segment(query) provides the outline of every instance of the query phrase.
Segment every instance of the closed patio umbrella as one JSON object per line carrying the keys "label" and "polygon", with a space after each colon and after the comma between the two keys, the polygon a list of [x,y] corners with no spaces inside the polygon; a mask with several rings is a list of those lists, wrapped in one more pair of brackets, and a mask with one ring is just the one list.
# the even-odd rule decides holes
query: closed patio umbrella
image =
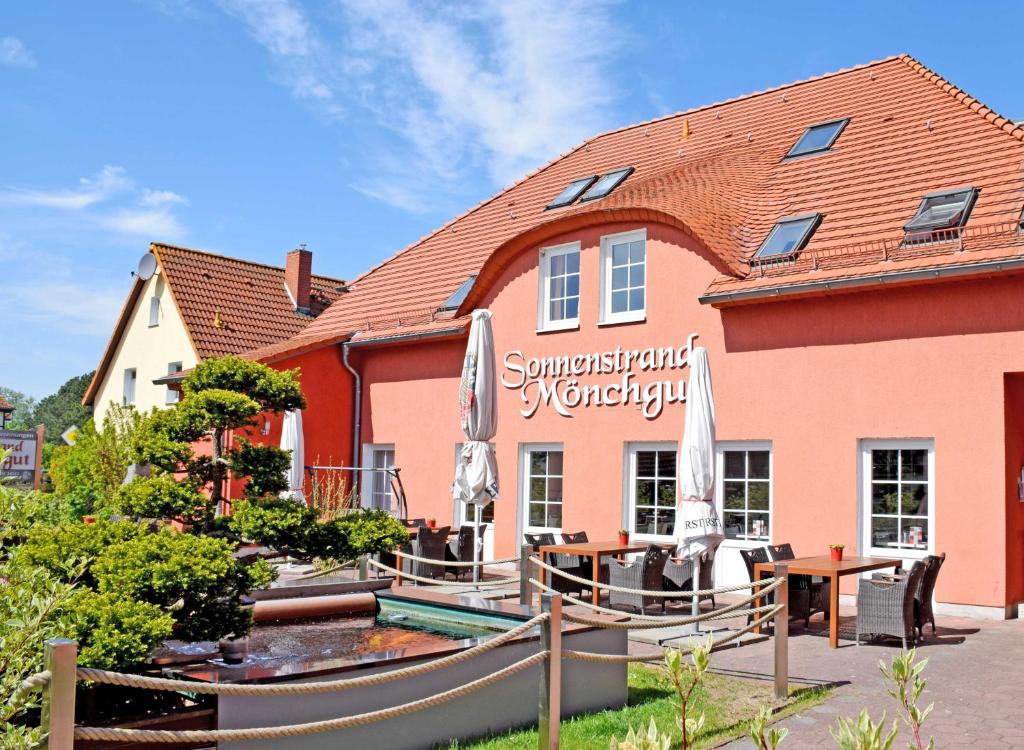
{"label": "closed patio umbrella", "polygon": [[[466,440],[461,449],[453,486],[453,498],[474,506],[474,561],[479,561],[481,549],[480,520],[483,507],[498,497],[498,484],[497,467],[493,447],[490,443],[496,433],[497,422],[494,343],[491,326],[491,311],[477,310],[473,312],[459,392],[460,422]],[[479,566],[473,566],[473,581],[479,581]]]}
{"label": "closed patio umbrella", "polygon": [[290,465],[284,474],[288,484],[288,489],[280,494],[282,498],[292,499],[298,502],[305,502],[303,489],[304,485],[304,443],[301,410],[291,410],[285,412],[283,420],[280,448],[291,453]]}
{"label": "closed patio umbrella", "polygon": [[[705,347],[698,347],[690,355],[690,368],[683,439],[680,447],[679,466],[679,515],[677,522],[678,555],[693,559],[693,589],[699,588],[700,555],[706,551],[713,553],[724,537],[722,524],[714,502],[715,478],[715,412],[708,356]],[[692,597],[692,611],[695,616],[699,610],[699,598]]]}

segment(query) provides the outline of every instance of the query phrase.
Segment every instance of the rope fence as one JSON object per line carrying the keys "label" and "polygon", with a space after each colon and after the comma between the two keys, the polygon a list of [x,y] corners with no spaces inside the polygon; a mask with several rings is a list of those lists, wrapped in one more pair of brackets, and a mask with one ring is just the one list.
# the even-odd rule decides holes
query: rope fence
{"label": "rope fence", "polygon": [[459,586],[464,587],[468,585],[475,587],[496,587],[505,586],[519,582],[519,577],[496,579],[472,582],[449,581],[421,576],[400,570],[370,558],[366,560],[367,564],[379,570],[387,571],[392,574],[398,579],[405,579],[442,586]]}
{"label": "rope fence", "polygon": [[[526,554],[496,562],[520,562],[524,576],[477,583],[486,587],[518,582],[531,599],[533,586],[542,591],[540,613],[510,629],[462,651],[427,662],[390,671],[344,679],[278,684],[209,683],[123,673],[78,666],[76,642],[57,639],[45,643],[46,669],[21,681],[13,698],[21,701],[30,691],[43,689],[43,722],[50,750],[73,750],[75,740],[164,744],[207,743],[299,737],[367,725],[411,714],[456,700],[537,665],[541,666],[538,711],[538,750],[559,750],[562,660],[608,664],[652,661],[652,654],[602,653],[562,648],[562,621],[591,628],[622,631],[652,629],[747,617],[747,625],[709,642],[712,649],[722,647],[774,620],[776,696],[788,696],[788,591],[786,566],[777,564],[774,577],[746,584],[699,591],[663,592],[612,586],[571,575]],[[159,691],[220,696],[273,697],[333,693],[409,679],[471,661],[540,628],[539,651],[453,688],[403,704],[352,715],[288,725],[229,729],[174,730],[75,726],[75,686],[80,681]],[[634,595],[679,598],[751,590],[750,595],[722,608],[684,617],[673,617],[630,614],[599,606],[556,591],[548,584],[528,575],[531,564],[586,587],[597,586]],[[361,577],[368,565],[414,580],[436,583],[440,581],[409,574],[365,557],[359,563]],[[616,615],[616,620],[562,611],[563,601],[602,614]],[[773,603],[763,603],[772,594]],[[407,556],[419,563],[424,559]],[[687,654],[692,646],[681,649]]]}

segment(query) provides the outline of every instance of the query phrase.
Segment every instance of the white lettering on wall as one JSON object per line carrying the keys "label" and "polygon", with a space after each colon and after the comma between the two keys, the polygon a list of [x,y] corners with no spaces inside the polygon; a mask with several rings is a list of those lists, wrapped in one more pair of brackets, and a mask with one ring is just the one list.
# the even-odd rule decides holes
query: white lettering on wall
{"label": "white lettering on wall", "polygon": [[[699,334],[692,333],[683,347],[655,347],[638,350],[625,350],[618,346],[614,351],[527,358],[521,349],[511,350],[505,353],[501,383],[506,388],[519,391],[523,406],[519,412],[526,418],[532,417],[541,406],[548,406],[564,417],[573,417],[572,410],[580,407],[621,406],[637,406],[647,420],[657,418],[667,404],[684,402],[686,398],[686,380],[682,378],[653,380],[642,385],[636,382],[636,370],[643,372],[659,372],[687,368],[694,340]],[[582,382],[582,377],[618,375],[612,382],[593,383]]]}

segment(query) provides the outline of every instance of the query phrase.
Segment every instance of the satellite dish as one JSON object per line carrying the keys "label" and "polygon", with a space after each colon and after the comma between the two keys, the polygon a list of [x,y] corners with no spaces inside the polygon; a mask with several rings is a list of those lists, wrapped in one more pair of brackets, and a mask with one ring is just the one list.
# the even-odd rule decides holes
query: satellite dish
{"label": "satellite dish", "polygon": [[156,271],[157,267],[156,259],[154,253],[146,253],[140,260],[138,264],[137,274],[140,279],[145,281],[151,278]]}

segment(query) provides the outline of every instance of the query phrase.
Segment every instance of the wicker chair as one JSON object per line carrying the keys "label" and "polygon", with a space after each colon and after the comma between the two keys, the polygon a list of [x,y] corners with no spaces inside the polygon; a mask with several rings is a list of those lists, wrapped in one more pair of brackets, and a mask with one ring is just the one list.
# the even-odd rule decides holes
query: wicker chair
{"label": "wicker chair", "polygon": [[[666,563],[663,575],[663,586],[666,591],[693,591],[693,559],[685,558],[675,559],[669,558]],[[702,553],[698,584],[697,588],[701,590],[713,589],[714,585],[714,558],[709,558],[708,553]],[[716,605],[714,594],[708,594],[700,597],[700,601],[711,600],[713,609]]]}
{"label": "wicker chair", "polygon": [[[609,561],[609,583],[613,586],[647,590],[663,590],[663,572],[671,550],[650,545],[641,559],[630,562],[625,562],[613,559]],[[614,607],[632,607],[642,612],[652,604],[660,604],[665,611],[665,597],[646,597],[642,595],[620,592],[609,589],[609,606]]]}
{"label": "wicker chair", "polygon": [[[805,626],[809,625],[809,618],[820,611],[827,621],[830,610],[830,598],[831,582],[823,577],[800,575],[789,575],[789,582],[790,600],[792,601],[795,591],[801,591],[805,590],[809,592],[808,599],[809,603],[805,619]],[[787,543],[777,545],[769,545],[767,549],[771,560],[782,562],[796,558],[792,545]]]}
{"label": "wicker chair", "polygon": [[915,596],[925,572],[926,564],[922,561],[916,561],[907,575],[888,579],[860,579],[857,600],[856,641],[858,645],[862,634],[873,636],[887,635],[901,639],[903,648],[907,648],[907,641],[916,642],[915,619]]}
{"label": "wicker chair", "polygon": [[[805,624],[809,621],[810,613],[810,589],[794,586],[791,581],[788,587],[789,599],[789,618],[805,619]],[[771,562],[768,547],[761,547],[749,550],[740,549],[739,552],[745,564],[750,582],[754,582],[756,578],[754,566],[759,563]],[[774,594],[767,594],[762,601],[766,604],[774,603]],[[748,616],[748,622],[753,620],[753,616]]]}
{"label": "wicker chair", "polygon": [[945,563],[946,553],[937,556],[931,555],[925,558],[926,568],[915,596],[915,623],[919,636],[923,638],[923,628],[926,623],[931,623],[934,637],[936,627],[933,609],[933,599],[935,586],[940,568]]}
{"label": "wicker chair", "polygon": [[[474,538],[474,531],[472,526],[463,525],[459,528],[456,538],[449,542],[445,551],[445,560],[459,562],[472,562],[474,558],[473,542]],[[472,577],[473,568],[468,566],[449,566],[445,568],[446,573],[452,574],[457,580],[466,575]],[[486,524],[481,524],[480,531],[481,538],[486,528]]]}
{"label": "wicker chair", "polygon": [[[423,526],[417,529],[415,538],[411,541],[411,553],[416,556],[444,562],[450,525],[433,529]],[[403,563],[403,571],[417,576],[431,578],[445,578],[445,566],[405,559]]]}
{"label": "wicker chair", "polygon": [[[581,585],[549,571],[544,571],[544,582],[554,590],[564,594],[578,594],[581,590]],[[548,556],[548,564],[573,575],[580,575],[579,556],[573,555],[556,554]],[[539,552],[540,547],[557,544],[554,533],[546,533],[536,534],[524,533],[524,541],[533,547],[534,552]]]}

